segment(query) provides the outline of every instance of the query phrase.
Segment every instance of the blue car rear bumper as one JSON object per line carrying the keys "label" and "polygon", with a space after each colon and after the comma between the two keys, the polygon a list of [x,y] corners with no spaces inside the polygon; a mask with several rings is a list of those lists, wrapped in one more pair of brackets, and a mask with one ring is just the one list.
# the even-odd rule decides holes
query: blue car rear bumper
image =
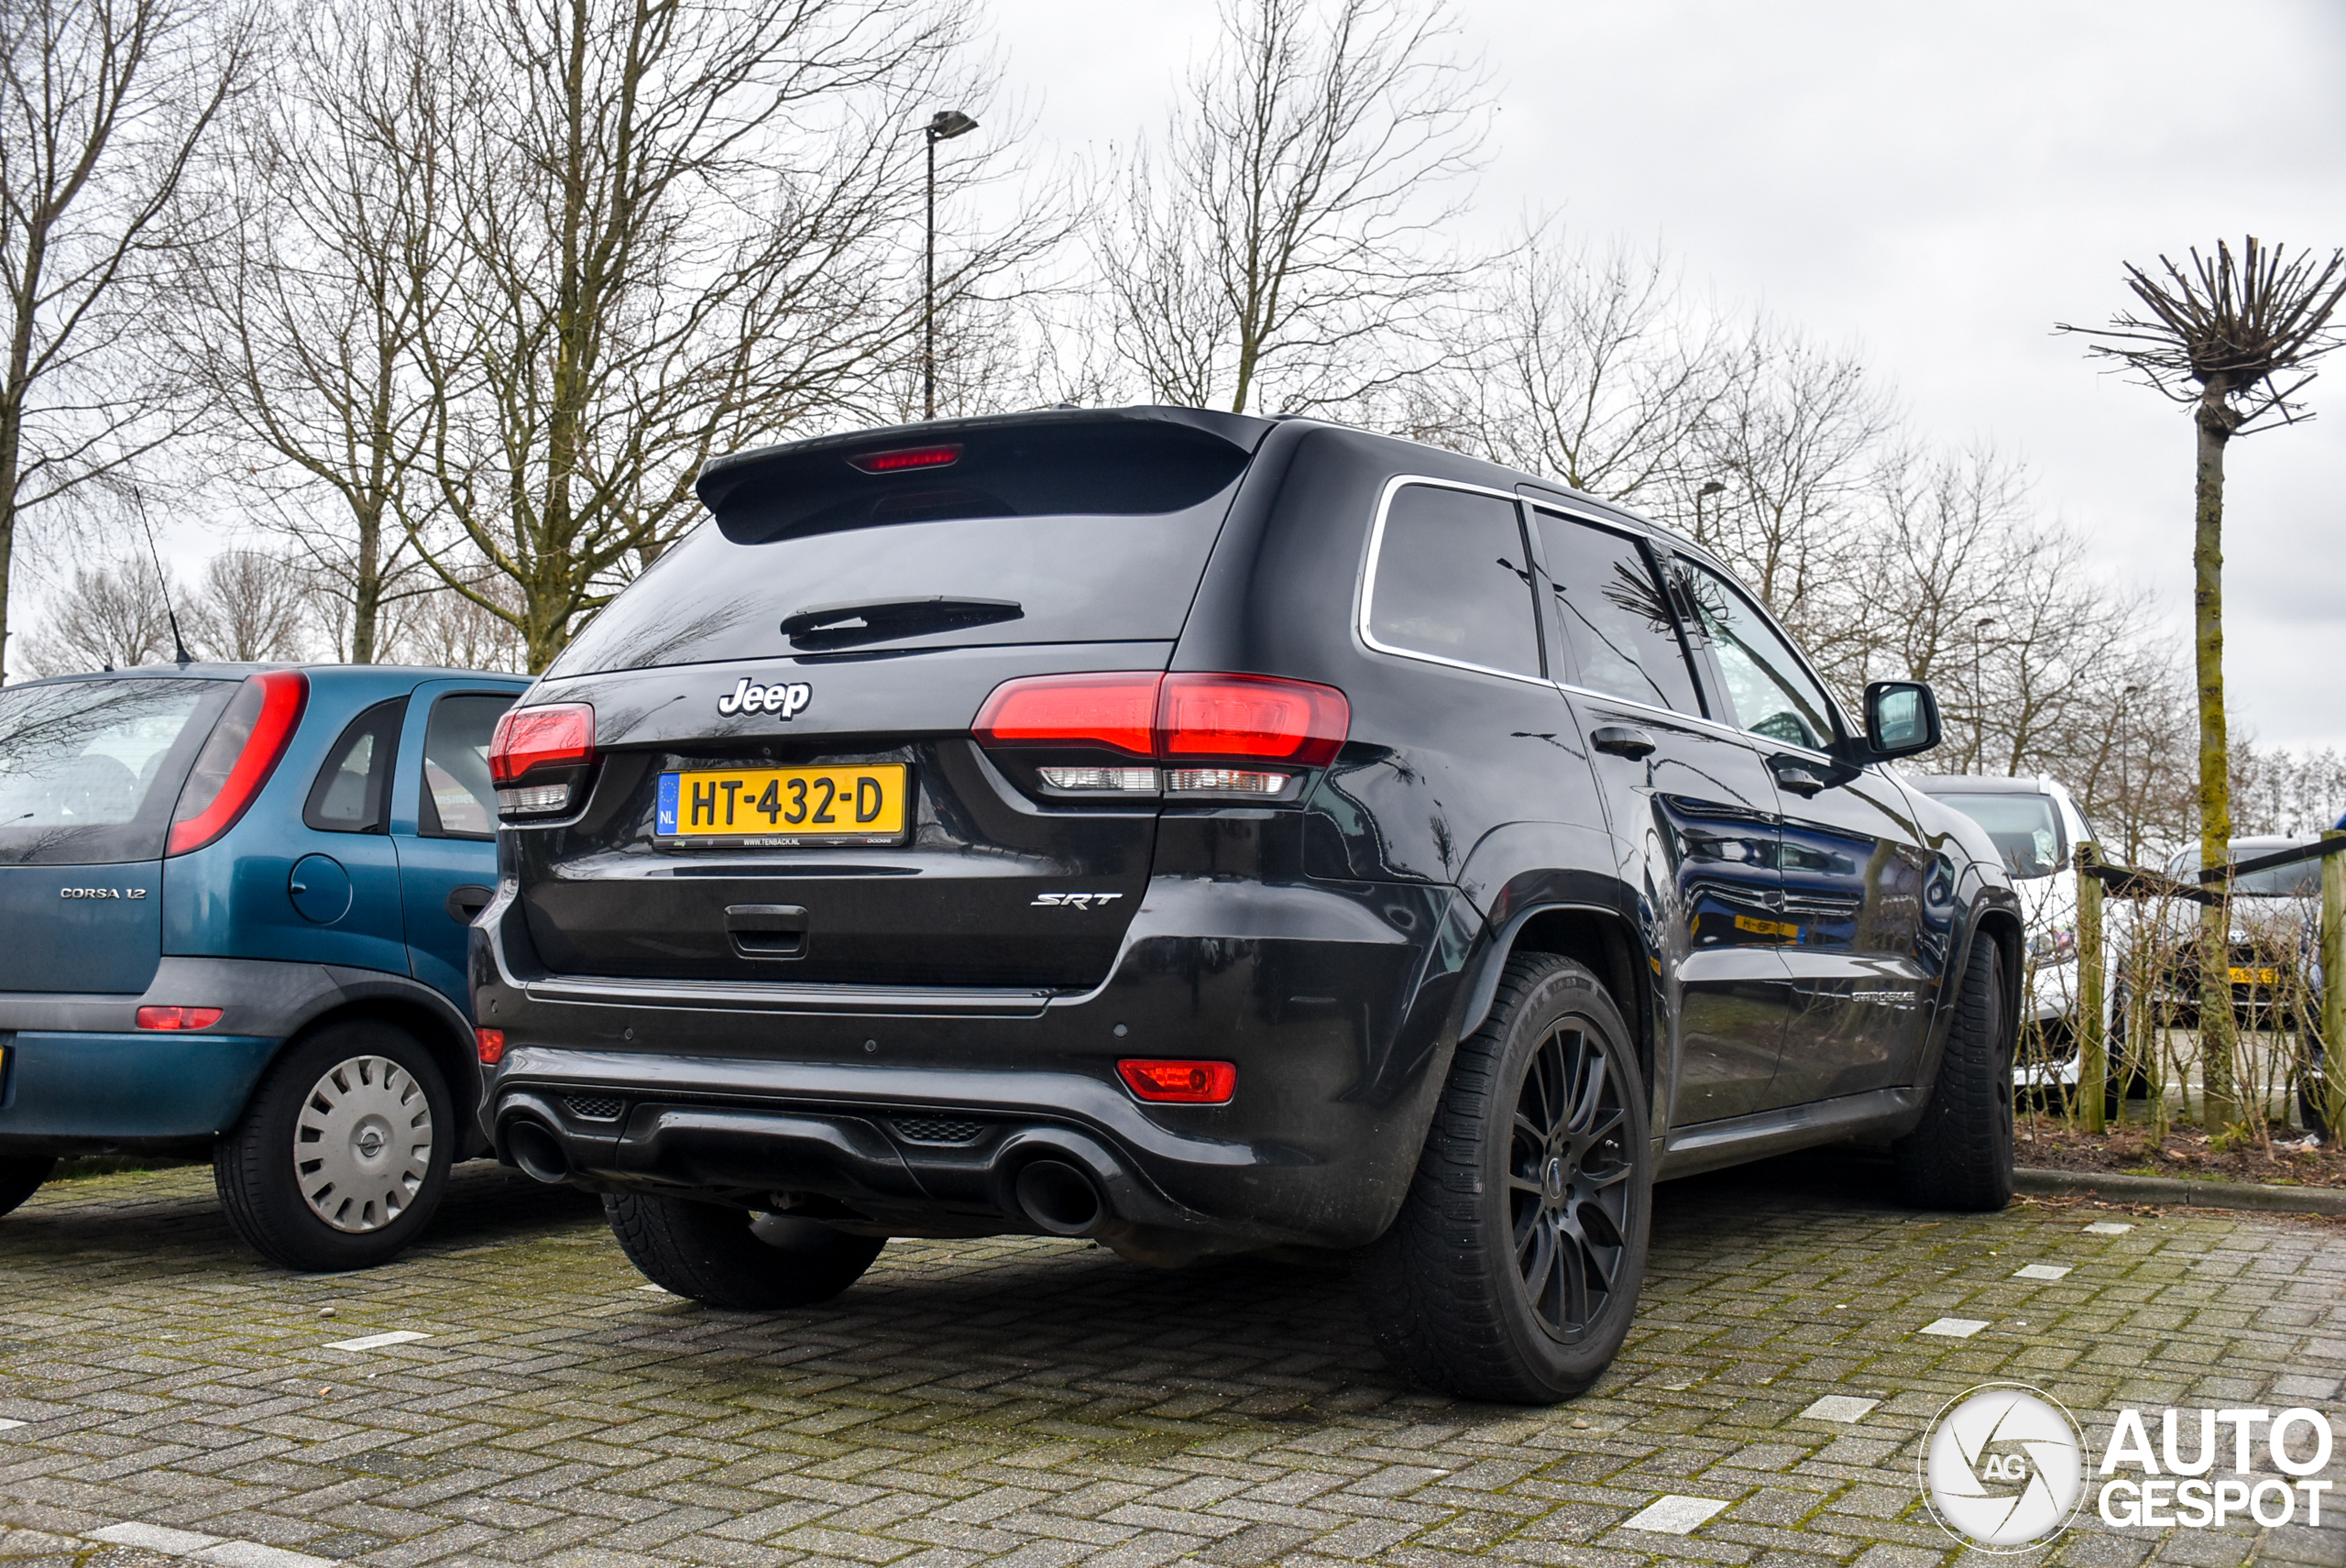
{"label": "blue car rear bumper", "polygon": [[5,1080],[0,1080],[0,1147],[49,1142],[104,1145],[213,1137],[235,1121],[280,1041],[274,1037],[149,1032],[128,1033],[25,1031],[0,1035],[0,1048],[5,1048]]}

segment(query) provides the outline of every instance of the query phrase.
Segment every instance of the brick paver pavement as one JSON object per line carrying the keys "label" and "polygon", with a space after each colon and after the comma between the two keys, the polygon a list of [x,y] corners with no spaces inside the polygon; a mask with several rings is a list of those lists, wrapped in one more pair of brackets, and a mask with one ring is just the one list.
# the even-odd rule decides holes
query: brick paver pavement
{"label": "brick paver pavement", "polygon": [[[1920,1504],[1914,1475],[1919,1434],[1951,1396],[1996,1377],[2039,1385],[2078,1413],[2098,1446],[2118,1406],[2310,1406],[2346,1417],[2346,1228],[2312,1222],[2023,1206],[1992,1217],[1910,1214],[1885,1202],[1878,1168],[1820,1158],[1662,1188],[1651,1276],[1632,1342],[1595,1394],[1551,1411],[1464,1405],[1410,1387],[1376,1359],[1339,1267],[1233,1259],[1161,1274],[1082,1245],[1035,1239],[893,1243],[858,1288],[822,1310],[767,1315],[718,1313],[647,1288],[609,1240],[591,1201],[466,1167],[426,1247],[368,1275],[293,1277],[261,1266],[231,1241],[201,1168],[54,1184],[0,1226],[0,1561],[130,1566],[181,1552],[218,1568],[293,1568],[306,1558],[382,1563],[1030,1565],[1368,1562],[1421,1568],[1465,1562],[1909,1565],[1963,1559]],[[2346,1531],[2327,1528],[2109,1530],[2086,1508],[2077,1528],[2034,1563],[2346,1563]],[[1727,1504],[1683,1537],[1625,1528],[1624,1520],[1672,1494]],[[1803,1417],[1823,1396],[1880,1402],[1852,1423]],[[358,1352],[331,1343],[402,1330],[431,1337]],[[1968,1339],[1918,1332],[1948,1316],[1988,1323]],[[2057,1281],[2014,1277],[2029,1263],[2070,1266]]]}

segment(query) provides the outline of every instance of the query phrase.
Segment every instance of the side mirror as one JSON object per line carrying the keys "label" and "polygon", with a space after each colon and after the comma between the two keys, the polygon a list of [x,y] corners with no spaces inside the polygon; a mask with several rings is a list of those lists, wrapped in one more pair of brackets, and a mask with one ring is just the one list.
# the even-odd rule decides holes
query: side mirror
{"label": "side mirror", "polygon": [[1868,746],[1876,758],[1893,758],[1925,751],[1939,744],[1943,737],[1941,718],[1933,690],[1926,683],[1889,681],[1869,683],[1863,694]]}

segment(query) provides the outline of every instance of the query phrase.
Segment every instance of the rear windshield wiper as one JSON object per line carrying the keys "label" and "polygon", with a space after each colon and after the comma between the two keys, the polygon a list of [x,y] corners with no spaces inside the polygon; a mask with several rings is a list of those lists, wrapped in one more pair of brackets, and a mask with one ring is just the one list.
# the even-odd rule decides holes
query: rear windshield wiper
{"label": "rear windshield wiper", "polygon": [[795,612],[782,620],[779,628],[794,647],[812,651],[843,648],[901,638],[930,634],[998,623],[1023,618],[1023,606],[1016,601],[942,597],[860,601],[811,607]]}

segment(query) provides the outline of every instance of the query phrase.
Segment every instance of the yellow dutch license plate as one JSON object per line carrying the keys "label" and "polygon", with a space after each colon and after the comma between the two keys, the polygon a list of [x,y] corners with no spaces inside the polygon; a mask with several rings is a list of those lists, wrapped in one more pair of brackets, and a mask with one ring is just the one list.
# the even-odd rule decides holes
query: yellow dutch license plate
{"label": "yellow dutch license plate", "polygon": [[2230,970],[2230,983],[2237,985],[2261,985],[2269,987],[2277,984],[2279,972],[2275,969],[2253,969],[2242,967],[2234,967]]}
{"label": "yellow dutch license plate", "polygon": [[743,839],[869,843],[902,839],[908,817],[909,768],[903,763],[674,772],[660,775],[655,831],[658,837]]}

